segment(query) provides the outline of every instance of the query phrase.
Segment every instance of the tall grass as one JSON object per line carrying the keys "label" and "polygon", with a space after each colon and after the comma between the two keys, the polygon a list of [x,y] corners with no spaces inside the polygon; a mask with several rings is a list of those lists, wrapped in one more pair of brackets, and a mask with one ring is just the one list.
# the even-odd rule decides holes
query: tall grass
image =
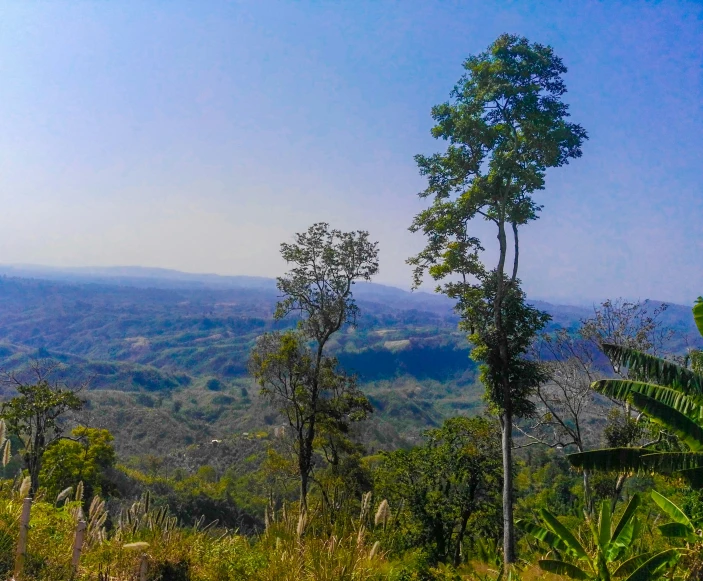
{"label": "tall grass", "polygon": [[[381,552],[366,543],[366,535],[351,530],[345,535],[312,536],[307,534],[297,535],[297,516],[289,509],[289,516],[274,523],[257,539],[249,539],[234,532],[198,523],[191,527],[179,526],[163,507],[151,506],[147,495],[123,512],[108,519],[102,501],[93,499],[88,510],[80,498],[53,502],[39,496],[33,504],[25,572],[25,581],[61,581],[71,579],[70,562],[75,529],[79,517],[88,520],[88,531],[76,581],[136,581],[142,559],[147,559],[150,581],[301,581],[371,581],[391,578],[393,571]],[[12,569],[13,555],[18,536],[21,496],[17,486],[1,483],[0,491],[0,579],[8,578]]]}

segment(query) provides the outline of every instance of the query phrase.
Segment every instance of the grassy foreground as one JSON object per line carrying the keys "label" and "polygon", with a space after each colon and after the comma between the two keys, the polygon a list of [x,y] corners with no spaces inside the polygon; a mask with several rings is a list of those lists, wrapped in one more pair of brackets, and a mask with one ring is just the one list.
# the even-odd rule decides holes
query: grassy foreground
{"label": "grassy foreground", "polygon": [[[96,497],[84,512],[84,503],[72,497],[52,504],[40,497],[33,503],[24,569],[21,579],[25,581],[140,581],[145,578],[151,581],[290,581],[453,580],[463,579],[481,581],[496,578],[499,572],[484,564],[467,565],[460,571],[444,567],[428,568],[407,554],[400,560],[389,560],[379,541],[374,541],[374,533],[358,521],[324,534],[310,524],[301,537],[297,534],[300,524],[296,515],[284,509],[270,521],[266,531],[254,539],[230,531],[209,526],[201,522],[191,527],[181,527],[165,508],[149,506],[148,495],[125,510],[111,523],[103,501]],[[12,575],[19,532],[23,492],[10,481],[0,482],[0,579],[6,580]],[[78,570],[72,571],[71,559],[77,522],[82,518],[88,524]],[[544,579],[544,573],[535,568],[521,571],[520,580]],[[143,567],[146,571],[145,577],[139,576]]]}
{"label": "grassy foreground", "polygon": [[[234,532],[198,524],[187,528],[179,526],[164,508],[150,507],[147,495],[120,515],[116,522],[109,523],[104,501],[94,498],[85,514],[80,501],[73,498],[53,504],[40,498],[33,503],[23,579],[47,581],[69,580],[123,581],[139,579],[143,559],[147,564],[147,579],[169,581],[193,580],[214,581],[237,580],[339,580],[412,579],[412,575],[404,565],[387,561],[379,544],[369,542],[370,537],[363,525],[338,535],[314,536],[306,533],[300,539],[297,519],[283,511],[259,538],[249,539]],[[0,487],[0,579],[7,579],[12,573],[20,525],[23,492],[6,480]],[[87,531],[79,566],[74,575],[71,568],[71,558],[77,521],[81,518],[87,521]]]}

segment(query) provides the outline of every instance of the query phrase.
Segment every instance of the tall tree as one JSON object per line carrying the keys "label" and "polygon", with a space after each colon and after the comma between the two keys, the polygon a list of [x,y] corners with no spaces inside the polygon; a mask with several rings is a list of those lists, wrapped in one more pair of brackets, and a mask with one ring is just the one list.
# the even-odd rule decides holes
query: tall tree
{"label": "tall tree", "polygon": [[75,391],[57,382],[50,381],[49,376],[56,366],[37,363],[32,365],[30,371],[34,381],[27,381],[16,375],[10,375],[6,380],[13,385],[18,395],[0,405],[0,417],[4,420],[8,433],[17,437],[22,443],[23,447],[20,453],[31,480],[30,495],[37,493],[44,454],[54,444],[64,437],[64,424],[61,419],[67,412],[80,410],[83,403]]}
{"label": "tall tree", "polygon": [[[543,326],[545,317],[525,303],[518,279],[519,255],[518,228],[537,218],[541,208],[533,199],[533,193],[544,188],[546,168],[560,166],[581,155],[581,145],[587,137],[583,127],[568,122],[568,107],[561,99],[566,90],[562,77],[567,69],[551,47],[531,43],[525,38],[503,34],[483,53],[469,57],[464,63],[465,73],[451,93],[452,101],[433,107],[432,116],[436,122],[431,135],[450,142],[445,153],[415,156],[421,174],[428,177],[428,187],[418,195],[432,200],[431,206],[417,215],[410,230],[423,232],[428,238],[427,246],[408,262],[415,267],[415,287],[420,285],[425,270],[436,280],[450,279],[437,289],[458,301],[457,307],[476,347],[473,355],[485,365],[483,377],[491,400],[498,409],[502,423],[504,552],[506,564],[515,561],[512,489],[512,418],[531,411],[526,395],[539,379],[537,369],[526,360],[524,340]],[[475,218],[487,220],[497,228],[498,258],[496,267],[488,270],[480,260],[483,244],[472,232]],[[508,273],[508,234],[513,232],[512,267]]]}
{"label": "tall tree", "polygon": [[355,378],[339,370],[336,358],[325,356],[316,361],[315,352],[307,344],[307,338],[299,332],[289,331],[284,333],[267,333],[259,338],[250,358],[249,367],[252,374],[261,387],[261,394],[278,407],[287,420],[293,434],[293,452],[296,458],[300,487],[300,498],[301,514],[307,512],[307,495],[314,467],[314,450],[317,436],[323,431],[328,438],[341,438],[349,431],[349,423],[362,420],[372,411],[371,405],[356,384]]}
{"label": "tall tree", "polygon": [[305,232],[296,234],[295,244],[281,244],[281,253],[286,262],[294,266],[287,274],[277,279],[277,285],[283,296],[275,311],[275,319],[281,319],[292,313],[299,314],[299,334],[270,335],[261,339],[252,357],[251,371],[262,386],[264,394],[283,403],[282,407],[295,434],[300,483],[301,514],[307,513],[307,493],[313,465],[314,442],[320,427],[342,431],[348,420],[358,419],[370,410],[368,402],[355,385],[354,379],[338,370],[336,360],[325,355],[325,348],[331,336],[346,324],[355,325],[358,311],[351,289],[357,280],[369,280],[378,270],[378,244],[369,240],[368,231],[344,232],[330,228],[327,223],[316,223]]}

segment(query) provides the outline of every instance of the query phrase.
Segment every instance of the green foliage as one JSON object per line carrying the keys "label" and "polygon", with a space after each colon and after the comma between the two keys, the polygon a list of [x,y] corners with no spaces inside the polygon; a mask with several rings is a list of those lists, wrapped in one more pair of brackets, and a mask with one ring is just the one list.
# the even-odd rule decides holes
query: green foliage
{"label": "green foliage", "polygon": [[[595,382],[592,387],[597,391],[612,398],[630,402],[666,433],[675,435],[686,448],[683,452],[678,448],[671,449],[641,448],[617,447],[621,442],[613,440],[611,449],[577,453],[568,457],[575,466],[588,469],[631,471],[656,471],[684,477],[695,486],[703,486],[703,386],[703,376],[693,370],[630,348],[606,343],[603,348],[615,365],[626,366],[634,379],[622,380],[612,379]],[[694,317],[700,307],[698,302],[694,308]]]}
{"label": "green foliage", "polygon": [[582,540],[545,508],[540,511],[543,527],[527,522],[519,521],[519,526],[529,534],[549,547],[557,558],[540,559],[539,564],[543,571],[568,577],[572,579],[591,579],[601,581],[609,581],[613,577],[623,577],[627,581],[643,581],[661,578],[667,568],[674,564],[679,558],[679,554],[675,549],[652,553],[632,553],[633,545],[641,533],[641,525],[635,515],[640,499],[638,495],[634,495],[618,520],[617,524],[613,527],[610,502],[604,499],[597,523],[587,522],[590,536]]}
{"label": "green foliage", "polygon": [[443,561],[458,564],[467,539],[470,544],[480,537],[496,537],[498,533],[496,526],[501,477],[499,428],[494,421],[484,418],[471,418],[457,417],[445,421],[443,427],[425,432],[425,445],[406,451],[402,450],[387,454],[374,474],[376,494],[380,498],[386,498],[397,515],[386,535],[398,551],[415,547],[426,551],[432,562]]}
{"label": "green foliage", "polygon": [[357,388],[355,378],[339,370],[336,358],[316,355],[299,332],[289,331],[262,335],[252,353],[250,367],[252,374],[261,387],[261,393],[275,404],[287,420],[295,435],[294,452],[298,461],[298,473],[301,478],[301,494],[307,494],[306,482],[313,469],[313,450],[316,442],[337,449],[339,441],[349,430],[350,423],[362,420],[373,410],[366,396]]}
{"label": "green foliage", "polygon": [[[202,521],[183,528],[164,507],[155,505],[148,494],[141,499],[125,509],[114,520],[114,528],[95,537],[90,523],[101,514],[100,503],[91,503],[87,536],[77,576],[72,576],[69,567],[75,528],[75,501],[60,507],[37,499],[32,506],[32,526],[30,530],[27,560],[23,578],[27,581],[93,581],[108,574],[111,579],[133,579],[143,554],[147,554],[149,579],[220,581],[297,581],[304,578],[313,581],[377,581],[397,579],[393,568],[379,550],[368,545],[366,536],[355,532],[341,536],[298,538],[293,517],[281,518],[255,541],[226,530],[213,528]],[[18,533],[17,522],[22,504],[8,487],[0,486],[0,542],[12,549],[15,545]],[[0,576],[11,572],[12,550],[0,551]]]}
{"label": "green foliage", "polygon": [[[491,275],[483,286],[480,299],[463,305],[464,310],[461,327],[471,333],[469,339],[474,347],[471,354],[472,359],[480,363],[480,379],[486,387],[488,400],[499,413],[506,409],[505,392],[503,380],[506,375],[509,388],[507,392],[512,412],[516,417],[531,417],[535,411],[535,405],[531,398],[538,386],[547,380],[548,376],[541,365],[525,356],[537,333],[544,328],[550,316],[526,303],[526,298],[517,281],[505,289],[501,305],[502,333],[498,333],[493,325],[496,316],[495,309],[498,304],[496,277]],[[506,340],[507,354],[507,367],[503,363],[503,356],[501,352],[501,337]]]}
{"label": "green foliage", "polygon": [[15,387],[18,395],[0,404],[0,416],[5,422],[8,432],[21,440],[23,447],[20,453],[31,478],[31,494],[37,493],[39,484],[39,477],[42,459],[48,448],[62,437],[64,427],[59,420],[66,412],[80,410],[83,403],[74,391],[51,383],[40,375],[37,382],[33,384],[17,383]]}
{"label": "green foliage", "polygon": [[[435,281],[458,275],[461,280],[449,282],[436,289],[458,300],[457,307],[476,347],[474,358],[487,364],[482,377],[488,381],[491,400],[502,409],[506,406],[510,382],[516,397],[516,415],[528,414],[532,409],[526,396],[542,378],[537,366],[522,357],[533,336],[547,322],[544,314],[525,304],[516,279],[518,263],[518,227],[536,218],[539,209],[530,195],[544,187],[545,170],[549,167],[558,167],[581,155],[581,145],[587,134],[580,126],[566,122],[568,107],[560,98],[566,91],[561,75],[567,70],[550,47],[530,43],[524,38],[502,34],[487,51],[464,61],[466,72],[451,94],[454,102],[435,106],[431,113],[437,123],[432,136],[450,141],[446,153],[415,157],[421,172],[428,177],[428,187],[419,196],[433,198],[433,205],[416,216],[410,231],[422,231],[429,239],[426,249],[408,261],[415,269],[415,286],[419,286],[426,269]],[[472,220],[477,217],[494,222],[498,229],[500,256],[498,268],[488,272],[478,257],[482,248],[480,240],[470,234]],[[507,247],[505,232],[506,224],[511,225],[514,233],[515,252],[512,277],[507,279],[504,272]]]}
{"label": "green foliage", "polygon": [[693,309],[694,320],[697,327],[702,337],[703,335],[703,297],[699,297],[695,302]]}
{"label": "green foliage", "polygon": [[[530,415],[536,409],[528,397],[545,377],[538,365],[524,356],[526,347],[549,318],[526,303],[517,278],[519,262],[518,229],[536,219],[541,208],[533,199],[534,192],[544,189],[546,168],[561,166],[581,155],[581,144],[588,137],[581,126],[568,122],[568,106],[561,100],[566,91],[562,76],[567,69],[551,47],[529,42],[525,37],[503,34],[485,52],[469,57],[464,63],[465,73],[450,95],[454,102],[434,106],[431,115],[436,122],[431,135],[449,142],[445,153],[414,157],[421,172],[429,181],[420,198],[431,198],[431,206],[416,216],[409,230],[423,232],[427,238],[425,249],[407,261],[414,269],[414,286],[419,287],[426,270],[435,281],[450,280],[436,289],[457,301],[457,310],[474,346],[472,357],[483,364],[482,375],[489,401],[501,415],[504,430],[512,430],[514,417]],[[475,218],[491,221],[496,228],[499,247],[497,266],[488,269],[479,257],[484,250],[481,240],[472,233]],[[515,561],[513,527],[511,470],[504,470],[504,552],[506,565]],[[506,275],[507,229],[513,230],[513,254],[512,275]],[[512,466],[511,433],[506,432],[502,451],[505,467]]]}
{"label": "green foliage", "polygon": [[42,486],[46,489],[48,498],[55,498],[59,493],[67,488],[77,486],[80,481],[84,483],[86,497],[91,498],[95,495],[103,495],[109,492],[111,485],[104,472],[114,466],[116,460],[115,451],[112,443],[114,439],[108,430],[80,426],[72,430],[71,435],[72,439],[60,439],[48,448],[44,455],[40,475]]}
{"label": "green foliage", "polygon": [[206,386],[207,389],[213,391],[219,391],[222,389],[222,385],[221,381],[215,378],[212,378],[207,381]]}
{"label": "green foliage", "polygon": [[701,527],[703,524],[703,518],[692,519],[680,508],[672,501],[654,490],[652,490],[651,494],[654,501],[658,506],[672,521],[658,527],[664,537],[693,545],[700,545],[703,541],[701,537]]}
{"label": "green foliage", "polygon": [[277,285],[284,298],[278,303],[275,314],[277,320],[298,311],[303,317],[298,324],[307,336],[323,346],[332,334],[337,331],[346,323],[355,324],[358,310],[351,292],[352,286],[356,280],[370,280],[378,271],[378,243],[369,241],[368,232],[360,231],[346,233],[332,229],[325,223],[316,223],[303,233],[298,233],[294,244],[281,243],[281,253],[286,262],[294,265],[290,272],[277,279]]}
{"label": "green foliage", "polygon": [[295,311],[303,316],[298,322],[299,332],[267,333],[258,338],[250,359],[249,370],[261,387],[261,394],[272,400],[286,417],[295,437],[294,452],[297,459],[300,484],[301,523],[304,523],[309,483],[314,467],[314,447],[321,433],[327,435],[326,441],[330,444],[348,432],[350,422],[363,420],[372,409],[368,400],[356,385],[356,379],[339,369],[337,360],[326,355],[325,350],[330,338],[346,324],[355,325],[358,312],[351,290],[356,280],[369,280],[378,270],[378,245],[369,241],[367,232],[362,231],[345,233],[330,229],[327,223],[316,223],[304,233],[298,233],[294,244],[281,244],[281,255],[294,266],[286,275],[277,279],[277,285],[283,296],[276,308],[274,319],[280,319]]}
{"label": "green foliage", "polygon": [[582,490],[583,482],[579,474],[575,473],[563,455],[553,450],[534,447],[528,447],[523,452],[523,458],[516,463],[515,485],[516,489],[516,510],[518,515],[525,518],[537,512],[543,507],[549,507],[552,512],[580,517],[584,508]]}

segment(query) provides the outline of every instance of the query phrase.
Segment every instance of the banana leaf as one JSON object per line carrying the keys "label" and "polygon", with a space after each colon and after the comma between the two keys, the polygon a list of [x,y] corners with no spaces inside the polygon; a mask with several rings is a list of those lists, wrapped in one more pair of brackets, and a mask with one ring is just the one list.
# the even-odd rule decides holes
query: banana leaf
{"label": "banana leaf", "polygon": [[598,540],[601,549],[605,550],[611,539],[611,516],[610,501],[605,499],[602,503],[599,523]]}
{"label": "banana leaf", "polygon": [[542,570],[551,573],[568,577],[572,579],[583,580],[593,579],[595,578],[575,565],[562,561],[552,560],[548,560],[539,560],[538,563]]}
{"label": "banana leaf", "polygon": [[591,388],[598,392],[611,398],[623,401],[629,401],[632,393],[636,392],[651,397],[676,409],[694,420],[703,421],[703,397],[693,394],[687,395],[678,390],[657,384],[626,379],[604,379],[592,383]]}
{"label": "banana leaf", "polygon": [[[632,540],[634,531],[634,524],[632,532],[624,530],[626,526],[633,522],[633,517],[636,510],[640,504],[640,497],[638,494],[634,494],[630,500],[617,525],[612,537],[612,543],[621,544],[628,547]],[[629,537],[626,542],[625,536]],[[620,539],[621,535],[624,538]]]}
{"label": "banana leaf", "polygon": [[575,555],[582,559],[588,559],[588,555],[583,547],[570,531],[553,515],[547,509],[541,509],[540,514],[547,525]]}
{"label": "banana leaf", "polygon": [[596,470],[620,472],[636,472],[644,468],[642,461],[642,457],[652,453],[651,451],[643,448],[634,448],[627,447],[623,448],[609,448],[568,454],[567,458],[574,467],[590,470]]}
{"label": "banana leaf", "polygon": [[641,464],[646,468],[653,471],[669,474],[679,471],[703,468],[703,452],[649,452],[651,453],[641,456]]}
{"label": "banana leaf", "polygon": [[516,526],[521,530],[529,534],[539,540],[545,543],[553,549],[558,551],[568,549],[567,545],[560,539],[558,535],[551,531],[533,523],[522,519],[516,521]]}
{"label": "banana leaf", "polygon": [[689,484],[692,488],[697,489],[703,488],[703,467],[698,467],[696,468],[684,469],[675,471],[673,474],[681,477],[685,479]]}
{"label": "banana leaf", "polygon": [[644,563],[657,553],[652,552],[647,553],[643,553],[632,557],[624,562],[613,572],[612,576],[617,578],[629,575],[639,568]]}
{"label": "banana leaf", "polygon": [[699,297],[695,302],[693,309],[694,320],[700,333],[703,337],[703,297]]}
{"label": "banana leaf", "polygon": [[634,392],[631,395],[633,404],[651,419],[665,426],[667,430],[672,432],[676,435],[695,452],[703,449],[703,427],[682,413],[673,408],[650,397]]}
{"label": "banana leaf", "polygon": [[652,490],[651,495],[653,500],[661,509],[665,513],[675,522],[685,525],[693,529],[690,519],[687,516],[679,507],[670,500],[654,490]]}
{"label": "banana leaf", "polygon": [[703,377],[686,368],[666,360],[626,347],[609,344],[603,344],[603,350],[607,356],[617,363],[628,368],[636,374],[645,378],[649,381],[680,390],[686,394],[692,394],[703,395]]}
{"label": "banana leaf", "polygon": [[633,572],[625,581],[652,581],[660,576],[664,569],[672,565],[680,558],[680,552],[676,549],[668,549],[652,556]]}
{"label": "banana leaf", "polygon": [[684,539],[688,542],[694,542],[698,540],[695,536],[695,532],[692,527],[676,522],[670,522],[658,527],[661,533],[664,537],[671,538]]}

